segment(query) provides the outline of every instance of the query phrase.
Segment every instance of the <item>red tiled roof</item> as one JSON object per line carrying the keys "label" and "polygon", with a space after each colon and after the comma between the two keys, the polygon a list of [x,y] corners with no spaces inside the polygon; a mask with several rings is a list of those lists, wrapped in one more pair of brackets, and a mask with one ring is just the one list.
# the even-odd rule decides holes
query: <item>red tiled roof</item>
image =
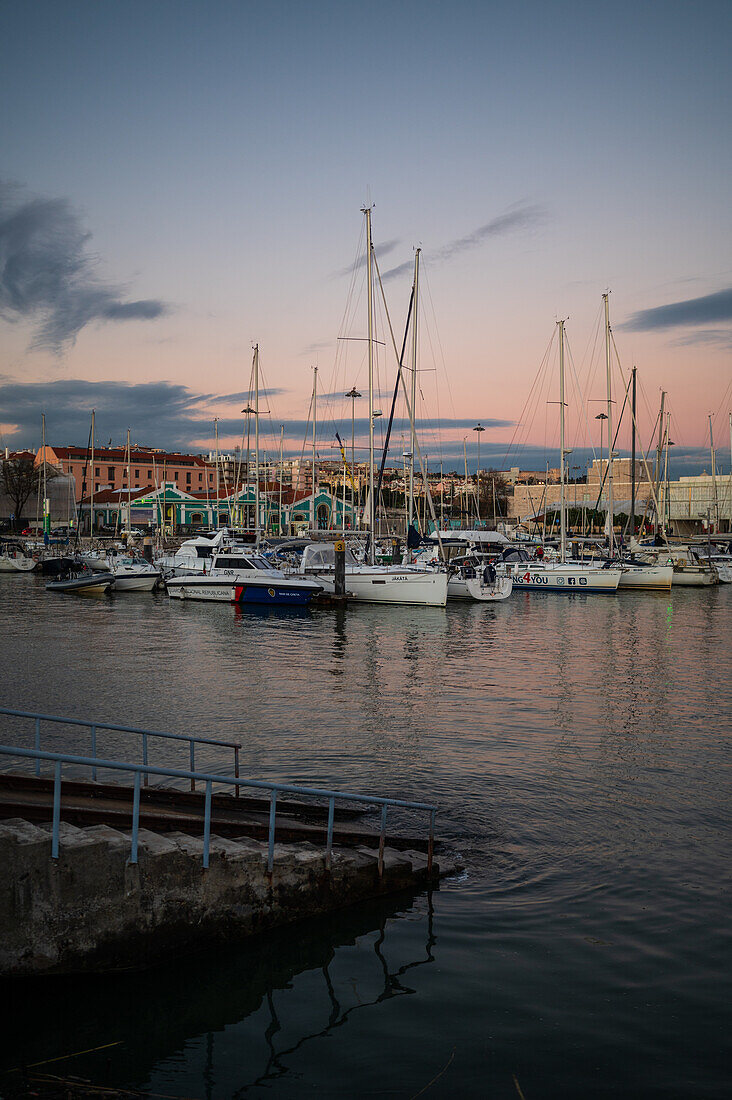
{"label": "red tiled roof", "polygon": [[[202,455],[152,451],[131,447],[130,463],[154,463],[161,468],[163,464],[178,465],[184,462],[205,468],[208,464]],[[91,457],[91,452],[84,447],[69,446],[65,447],[58,447],[47,445],[47,449],[54,452],[59,459],[70,459],[80,461]],[[95,462],[125,462],[127,457],[126,447],[117,448],[95,448],[94,457]]]}

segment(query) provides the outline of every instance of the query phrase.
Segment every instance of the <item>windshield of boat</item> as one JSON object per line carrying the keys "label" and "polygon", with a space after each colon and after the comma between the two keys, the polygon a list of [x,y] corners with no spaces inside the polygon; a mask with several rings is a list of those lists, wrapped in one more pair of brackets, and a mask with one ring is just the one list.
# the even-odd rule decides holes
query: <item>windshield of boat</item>
{"label": "windshield of boat", "polygon": [[[335,548],[333,544],[311,544],[304,549],[302,563],[303,569],[333,569],[335,562]],[[357,560],[347,547],[345,553],[345,566],[353,566],[358,564]]]}

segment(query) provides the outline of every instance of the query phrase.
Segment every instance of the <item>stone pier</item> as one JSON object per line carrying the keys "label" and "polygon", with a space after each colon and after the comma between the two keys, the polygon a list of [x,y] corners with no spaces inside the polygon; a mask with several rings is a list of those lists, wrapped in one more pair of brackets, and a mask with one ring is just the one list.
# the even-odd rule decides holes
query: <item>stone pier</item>
{"label": "stone pier", "polygon": [[420,887],[455,868],[435,862],[429,876],[426,856],[420,852],[385,849],[383,875],[379,876],[377,852],[367,848],[333,848],[331,869],[327,869],[324,849],[311,843],[275,844],[273,873],[267,871],[267,844],[253,839],[211,837],[210,868],[202,869],[203,838],[173,832],[157,833],[140,829],[137,864],[130,864],[130,834],[101,824],[81,828],[61,822],[59,859],[51,859],[51,827],[15,818],[0,821],[0,975],[67,973],[148,966],[184,947],[201,947],[241,938],[383,894]]}

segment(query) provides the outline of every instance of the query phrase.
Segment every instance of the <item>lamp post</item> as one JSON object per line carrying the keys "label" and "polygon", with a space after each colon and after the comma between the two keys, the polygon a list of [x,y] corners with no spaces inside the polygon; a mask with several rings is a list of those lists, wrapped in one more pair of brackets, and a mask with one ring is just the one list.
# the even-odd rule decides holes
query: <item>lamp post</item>
{"label": "lamp post", "polygon": [[477,469],[476,473],[477,489],[477,511],[478,525],[480,525],[480,442],[480,436],[486,429],[478,422],[477,426],[473,429],[477,434]]}
{"label": "lamp post", "polygon": [[[354,502],[353,498],[355,486],[355,400],[363,395],[354,387],[344,396],[351,399],[352,407],[352,463],[351,467],[352,479],[352,505]],[[360,488],[359,490],[359,505],[360,503]]]}

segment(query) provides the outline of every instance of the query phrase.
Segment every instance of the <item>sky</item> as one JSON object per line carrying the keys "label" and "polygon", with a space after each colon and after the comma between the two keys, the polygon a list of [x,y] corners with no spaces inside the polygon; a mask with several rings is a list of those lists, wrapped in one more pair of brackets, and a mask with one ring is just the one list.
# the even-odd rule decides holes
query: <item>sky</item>
{"label": "sky", "polygon": [[[640,394],[637,421],[643,448],[650,446],[662,389],[671,415],[671,471],[691,474],[709,466],[709,413],[721,471],[729,473],[729,413],[732,408],[732,239],[729,195],[732,5],[726,0],[597,3],[343,2],[148,1],[0,2],[0,444],[38,447],[43,410],[51,442],[85,444],[94,407],[100,443],[131,437],[142,444],[202,450],[213,448],[215,417],[222,448],[241,443],[255,342],[261,363],[263,445],[274,455],[284,423],[284,453],[305,453],[314,370],[318,367],[318,455],[332,459],[337,431],[350,445],[352,405],[343,394],[367,389],[363,206],[371,204],[375,250],[397,346],[404,336],[416,247],[420,249],[417,410],[420,446],[433,466],[476,466],[479,420],[482,467],[558,465],[557,320],[567,318],[568,360],[567,438],[577,463],[597,449],[605,379],[601,294],[610,291],[615,417],[630,368],[637,365]],[[377,440],[383,436],[397,365],[383,305],[377,304]],[[398,399],[393,459],[409,448],[406,406]],[[353,408],[359,458],[368,433],[367,403],[363,396]],[[627,452],[630,427],[626,412],[616,449]]]}

